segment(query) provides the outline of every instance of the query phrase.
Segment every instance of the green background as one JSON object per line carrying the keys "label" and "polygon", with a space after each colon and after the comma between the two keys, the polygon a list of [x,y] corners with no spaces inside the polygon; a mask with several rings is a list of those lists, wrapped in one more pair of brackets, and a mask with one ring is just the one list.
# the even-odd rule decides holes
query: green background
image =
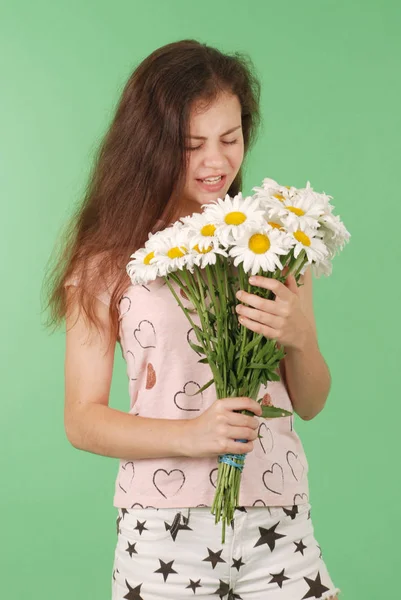
{"label": "green background", "polygon": [[[81,198],[95,148],[108,126],[125,81],[138,63],[159,46],[185,38],[195,38],[226,51],[238,50],[250,53],[262,82],[263,128],[248,163],[243,192],[248,193],[267,176],[302,188],[309,179],[314,189],[334,196],[332,202],[352,235],[351,242],[335,260],[332,277],[314,281],[315,310],[322,352],[330,367],[334,383],[325,410],[311,422],[296,421],[308,457],[315,533],[332,577],[345,600],[378,600],[398,597],[400,521],[399,445],[400,395],[396,372],[400,364],[400,198],[400,128],[401,6],[398,2],[297,0],[277,2],[180,1],[22,1],[0,2],[0,58],[2,82],[0,121],[1,235],[1,406],[1,517],[0,596],[9,599],[107,600],[109,595],[116,530],[112,498],[118,461],[75,450],[66,439],[63,424],[63,365],[65,336],[63,330],[50,337],[42,324],[40,292],[46,264],[56,239],[75,203]],[[118,349],[110,405],[127,411],[129,403],[125,367]]]}

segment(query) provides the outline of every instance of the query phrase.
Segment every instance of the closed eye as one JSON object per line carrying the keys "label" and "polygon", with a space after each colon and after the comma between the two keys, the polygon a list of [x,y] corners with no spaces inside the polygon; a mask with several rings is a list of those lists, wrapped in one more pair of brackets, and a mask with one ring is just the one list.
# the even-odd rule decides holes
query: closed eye
{"label": "closed eye", "polygon": [[[238,142],[237,138],[236,140],[228,142],[224,142],[224,141],[221,143],[228,145],[236,144]],[[199,149],[203,146],[201,144],[200,146],[194,147],[190,147],[186,148],[186,149],[191,151]]]}

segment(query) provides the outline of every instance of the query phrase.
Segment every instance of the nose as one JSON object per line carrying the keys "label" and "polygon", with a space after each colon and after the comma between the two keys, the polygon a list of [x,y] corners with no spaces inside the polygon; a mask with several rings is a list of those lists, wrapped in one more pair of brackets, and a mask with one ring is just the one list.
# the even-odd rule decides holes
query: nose
{"label": "nose", "polygon": [[226,160],[224,152],[224,149],[217,147],[213,147],[208,150],[205,154],[204,159],[204,163],[206,168],[216,169],[224,167],[226,164]]}

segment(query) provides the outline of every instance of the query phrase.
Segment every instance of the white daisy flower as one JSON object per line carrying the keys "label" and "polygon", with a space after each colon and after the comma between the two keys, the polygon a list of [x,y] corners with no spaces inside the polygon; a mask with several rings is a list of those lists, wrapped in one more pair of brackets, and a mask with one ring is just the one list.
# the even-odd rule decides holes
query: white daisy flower
{"label": "white daisy flower", "polygon": [[342,222],[339,216],[331,214],[326,214],[319,219],[323,236],[323,240],[327,247],[331,256],[333,257],[341,251],[350,238],[350,234]]}
{"label": "white daisy flower", "polygon": [[215,234],[216,229],[216,225],[210,222],[210,219],[203,213],[194,213],[193,215],[181,218],[181,220],[188,231],[188,235],[193,246],[198,245],[200,249],[209,248],[211,245],[213,248],[218,247],[219,241]]}
{"label": "white daisy flower", "polygon": [[298,189],[293,186],[289,186],[281,185],[274,180],[269,178],[265,178],[262,183],[262,187],[255,187],[251,189],[256,193],[252,196],[260,201],[261,206],[266,207],[276,207],[278,210],[284,201],[290,201]]}
{"label": "white daisy flower", "polygon": [[140,284],[145,284],[156,279],[157,277],[161,276],[160,266],[155,263],[155,247],[152,240],[155,236],[151,235],[143,248],[138,249],[135,253],[131,255],[131,260],[127,265],[126,269],[133,285]]}
{"label": "white daisy flower", "polygon": [[320,278],[322,274],[323,275],[327,276],[331,275],[332,271],[332,264],[331,260],[329,258],[315,262],[312,263],[311,268],[313,274],[316,278]]}
{"label": "white daisy flower", "polygon": [[319,193],[314,191],[314,190],[310,185],[309,180],[306,188],[301,188],[300,192],[308,191],[309,195],[314,199],[316,203],[320,204],[323,208],[325,214],[329,214],[333,212],[334,207],[329,200],[333,200],[333,196],[329,196],[323,192]]}
{"label": "white daisy flower", "polygon": [[255,226],[251,227],[236,241],[234,246],[229,251],[230,256],[234,257],[234,267],[243,262],[243,267],[245,272],[254,275],[258,273],[261,268],[265,272],[273,272],[278,268],[283,269],[283,266],[278,255],[286,255],[294,244],[291,237],[287,234],[266,224],[261,226]]}
{"label": "white daisy flower", "polygon": [[216,264],[217,254],[227,257],[228,253],[221,248],[210,245],[208,247],[200,248],[198,244],[197,244],[191,248],[193,255],[193,260],[194,264],[203,269],[208,265],[212,265]]}
{"label": "white daisy flower", "polygon": [[188,230],[181,224],[176,223],[155,235],[152,239],[155,253],[154,260],[154,264],[158,264],[161,274],[164,276],[172,272],[186,268],[193,273],[193,255],[190,251],[190,241],[188,235]]}
{"label": "white daisy flower", "polygon": [[267,224],[274,228],[284,232],[286,231],[286,227],[285,223],[283,219],[277,215],[272,214],[271,216],[267,213],[266,212],[265,217]]}
{"label": "white daisy flower", "polygon": [[279,200],[287,198],[291,198],[295,192],[297,188],[293,186],[281,185],[276,181],[270,178],[264,178],[262,183],[262,187],[257,187],[251,188],[262,196],[265,195],[276,195],[277,199]]}
{"label": "white daisy flower", "polygon": [[292,225],[288,230],[288,232],[292,237],[295,243],[294,248],[294,257],[297,258],[302,250],[305,250],[307,256],[308,262],[322,260],[328,256],[328,250],[322,240],[319,230],[309,227],[306,224]]}
{"label": "white daisy flower", "polygon": [[324,214],[324,207],[318,203],[308,194],[297,195],[293,197],[291,204],[285,203],[284,207],[287,212],[285,216],[285,222],[299,226],[301,223],[312,228],[317,229],[319,226],[318,218]]}
{"label": "white daisy flower", "polygon": [[260,208],[259,201],[249,196],[244,199],[240,191],[233,199],[227,194],[224,200],[220,199],[204,205],[204,213],[207,219],[216,226],[215,235],[223,245],[227,247],[244,234],[249,227],[254,226],[261,226],[264,222],[264,211]]}
{"label": "white daisy flower", "polygon": [[319,218],[325,214],[325,208],[322,202],[316,199],[310,192],[310,187],[303,190],[299,190],[290,198],[286,198],[282,201],[279,201],[275,198],[266,198],[265,203],[267,221],[274,221],[278,219],[287,228],[303,225],[317,229],[319,226]]}

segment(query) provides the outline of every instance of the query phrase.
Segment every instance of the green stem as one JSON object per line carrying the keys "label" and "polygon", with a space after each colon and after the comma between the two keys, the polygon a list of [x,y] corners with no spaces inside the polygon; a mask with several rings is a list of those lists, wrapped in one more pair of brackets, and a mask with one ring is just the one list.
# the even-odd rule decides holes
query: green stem
{"label": "green stem", "polygon": [[165,280],[167,285],[177,301],[179,305],[187,317],[189,321],[194,328],[197,327],[194,323],[189,315],[189,311],[184,307],[180,299],[172,286],[169,281],[169,277],[171,277],[171,273],[169,276],[164,277]]}
{"label": "green stem", "polygon": [[[191,318],[187,309],[183,305],[180,299],[166,277],[165,278],[166,282],[181,308],[191,324],[198,340],[202,346],[204,353],[208,360],[208,363],[211,369],[215,383],[216,390],[221,389],[221,376],[218,367],[212,359],[210,354],[214,352],[214,344],[210,338],[210,323],[206,316],[205,312],[199,302],[195,295],[190,298],[201,321],[201,329],[205,336],[207,343],[206,345],[203,338],[199,338],[197,331],[198,327]],[[190,275],[186,270],[182,270],[181,273],[188,286],[186,287],[192,287],[190,281]],[[180,279],[175,273],[172,273],[167,276],[172,278],[179,286],[183,288],[185,287]],[[212,331],[212,337],[214,337],[214,331]]]}

